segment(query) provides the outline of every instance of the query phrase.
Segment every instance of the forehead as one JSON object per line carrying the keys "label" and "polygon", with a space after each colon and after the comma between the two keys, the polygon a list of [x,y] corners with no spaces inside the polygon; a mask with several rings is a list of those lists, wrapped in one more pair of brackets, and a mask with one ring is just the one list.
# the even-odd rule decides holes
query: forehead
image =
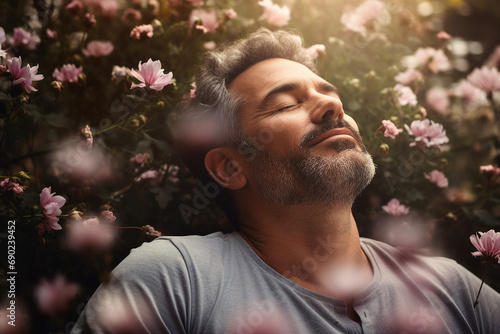
{"label": "forehead", "polygon": [[229,86],[229,90],[241,97],[245,98],[247,102],[254,99],[257,101],[263,98],[267,92],[284,83],[302,81],[323,82],[325,81],[305,66],[299,63],[285,59],[277,58],[273,58],[262,61],[250,67],[235,78]]}

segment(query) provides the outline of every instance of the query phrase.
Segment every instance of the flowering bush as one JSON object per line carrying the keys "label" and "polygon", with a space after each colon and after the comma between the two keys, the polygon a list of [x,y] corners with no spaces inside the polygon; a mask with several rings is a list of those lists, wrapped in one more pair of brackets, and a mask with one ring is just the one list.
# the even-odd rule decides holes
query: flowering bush
{"label": "flowering bush", "polygon": [[[183,98],[197,94],[193,84],[201,53],[263,27],[274,29],[285,26],[299,30],[311,55],[316,58],[319,74],[338,88],[346,112],[357,121],[367,147],[379,168],[374,180],[353,207],[361,235],[389,241],[397,239],[403,244],[418,245],[454,258],[476,273],[483,271],[470,255],[473,246],[465,242],[475,231],[498,229],[500,213],[500,92],[500,48],[491,42],[493,38],[454,36],[454,25],[447,25],[443,15],[463,15],[475,7],[474,1],[449,1],[451,8],[433,2],[363,1],[276,0],[228,1],[169,0],[127,1],[106,0],[38,1],[8,1],[3,10],[0,31],[0,215],[15,223],[17,287],[19,306],[35,301],[38,308],[24,308],[24,327],[42,332],[61,331],[76,320],[87,298],[132,248],[161,235],[203,234],[231,228],[221,211],[210,202],[203,185],[181,164],[171,127],[177,116],[175,107]],[[472,241],[482,255],[495,256],[484,243],[492,232],[486,232]],[[492,265],[489,283],[500,292],[498,265]],[[213,135],[208,123],[204,129],[191,129],[197,141]],[[1,256],[2,268],[7,268],[7,257]],[[7,223],[3,225],[2,235],[7,235]],[[482,14],[495,16],[493,10]]]}

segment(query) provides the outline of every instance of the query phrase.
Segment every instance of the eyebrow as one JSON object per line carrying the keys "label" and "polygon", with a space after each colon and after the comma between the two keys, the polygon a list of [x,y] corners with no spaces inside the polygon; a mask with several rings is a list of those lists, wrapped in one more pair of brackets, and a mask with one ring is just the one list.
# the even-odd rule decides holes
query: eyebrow
{"label": "eyebrow", "polygon": [[[282,93],[290,92],[296,90],[300,88],[300,84],[296,82],[290,82],[292,83],[287,83],[279,86],[275,88],[268,92],[262,101],[259,106],[259,111],[267,108],[274,97]],[[325,81],[321,81],[316,84],[316,89],[323,92],[334,93],[338,94],[338,89],[333,85]]]}

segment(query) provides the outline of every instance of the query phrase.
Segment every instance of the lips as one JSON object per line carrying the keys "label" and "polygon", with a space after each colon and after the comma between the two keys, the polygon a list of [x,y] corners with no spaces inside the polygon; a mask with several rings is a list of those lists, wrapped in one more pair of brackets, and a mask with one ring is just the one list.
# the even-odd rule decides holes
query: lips
{"label": "lips", "polygon": [[353,134],[349,129],[345,128],[336,128],[328,131],[318,136],[310,142],[308,146],[311,147],[316,145],[320,143],[329,138],[341,135],[346,135],[350,137],[354,140],[356,141],[356,139]]}

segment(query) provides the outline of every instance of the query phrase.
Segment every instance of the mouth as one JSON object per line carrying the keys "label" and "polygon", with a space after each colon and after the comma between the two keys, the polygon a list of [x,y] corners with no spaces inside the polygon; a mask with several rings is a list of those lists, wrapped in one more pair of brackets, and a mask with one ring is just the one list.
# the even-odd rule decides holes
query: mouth
{"label": "mouth", "polygon": [[357,142],[356,139],[353,134],[349,129],[345,128],[336,128],[328,131],[318,136],[310,142],[308,146],[311,147],[321,143],[327,140],[335,140],[341,138],[347,138]]}

